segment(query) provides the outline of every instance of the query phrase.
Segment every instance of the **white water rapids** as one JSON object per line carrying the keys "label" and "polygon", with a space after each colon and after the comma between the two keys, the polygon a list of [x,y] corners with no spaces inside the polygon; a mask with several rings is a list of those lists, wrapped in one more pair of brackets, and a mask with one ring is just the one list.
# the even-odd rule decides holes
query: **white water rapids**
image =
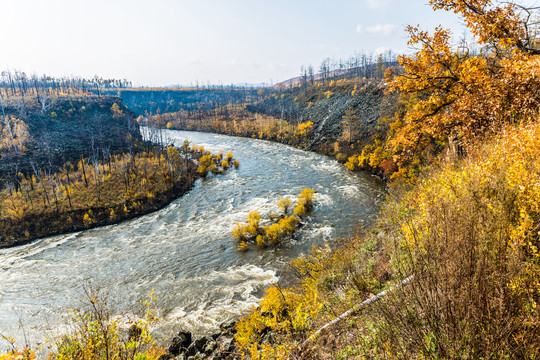
{"label": "white water rapids", "polygon": [[[166,135],[178,146],[186,139],[213,152],[232,152],[241,164],[239,169],[197,181],[194,188],[162,210],[118,224],[77,233],[42,239],[24,246],[0,250],[0,334],[11,336],[34,345],[48,336],[64,331],[67,311],[84,305],[83,288],[89,285],[103,289],[113,314],[133,315],[138,307],[137,302],[153,290],[158,299],[154,305],[161,310],[161,320],[156,330],[166,338],[181,328],[200,334],[212,332],[223,321],[243,314],[259,302],[266,286],[278,281],[280,272],[290,260],[308,252],[313,246],[351,235],[359,225],[365,225],[374,217],[384,196],[384,185],[371,175],[350,172],[332,159],[279,144],[264,141],[193,132],[167,131]],[[235,222],[244,220],[249,211],[259,209],[263,216],[276,212],[279,198],[288,195],[295,199],[305,186],[315,190],[316,206],[294,240],[273,248],[252,250],[244,253],[237,251],[237,244],[230,234]]]}

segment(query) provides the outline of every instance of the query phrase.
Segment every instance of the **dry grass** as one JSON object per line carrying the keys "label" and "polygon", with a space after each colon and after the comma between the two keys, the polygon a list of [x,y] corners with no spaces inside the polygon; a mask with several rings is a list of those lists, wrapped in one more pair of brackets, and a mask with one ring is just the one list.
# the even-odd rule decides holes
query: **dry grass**
{"label": "dry grass", "polygon": [[[450,157],[415,188],[389,201],[375,229],[361,238],[348,239],[340,248],[330,252],[323,249],[315,249],[309,257],[296,261],[292,264],[301,284],[278,292],[269,291],[262,303],[279,310],[274,317],[265,312],[263,306],[241,322],[238,338],[245,352],[253,358],[330,359],[380,358],[417,359],[534,359],[540,357],[540,344],[536,335],[540,332],[540,257],[538,252],[540,223],[540,124],[507,128],[497,137],[476,148],[467,149],[468,159]],[[300,344],[322,325],[374,294],[409,275],[414,275],[414,280],[375,305],[354,314],[325,332],[308,348],[301,348]],[[299,326],[294,326],[292,315],[303,319]],[[275,332],[272,342],[260,334]]]}

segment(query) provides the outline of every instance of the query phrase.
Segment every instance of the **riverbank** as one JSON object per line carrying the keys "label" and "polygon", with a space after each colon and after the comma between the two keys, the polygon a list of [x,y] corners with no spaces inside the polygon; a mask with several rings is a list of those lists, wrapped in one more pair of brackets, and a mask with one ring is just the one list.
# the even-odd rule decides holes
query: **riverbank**
{"label": "riverbank", "polygon": [[[474,358],[479,354],[496,358],[536,358],[539,348],[534,335],[539,331],[540,313],[537,309],[538,275],[538,187],[534,184],[540,172],[539,156],[540,124],[509,126],[497,136],[484,143],[469,147],[467,160],[454,157],[440,164],[412,190],[402,191],[396,188],[374,227],[364,235],[346,240],[332,252],[322,247],[291,264],[300,284],[288,288],[270,287],[259,307],[239,322],[236,337],[241,355],[264,359],[285,358],[315,359],[338,358],[379,358],[392,354],[399,358],[423,358],[425,354],[446,354],[445,358],[463,357]],[[359,305],[385,290],[392,295],[364,306]],[[269,342],[259,334],[274,332],[274,341]],[[487,337],[498,337],[499,343],[492,343]],[[434,338],[425,338],[430,333]]]}
{"label": "riverbank", "polygon": [[[259,131],[252,131],[230,132],[226,130],[220,129],[195,126],[183,127],[176,127],[172,125],[167,128],[171,130],[199,132],[238,137],[250,139],[255,139],[269,141],[293,147],[300,150],[313,152],[322,155],[326,156],[337,161],[352,171],[369,173],[384,182],[388,182],[388,178],[383,169],[377,167],[363,166],[364,167],[354,166],[350,168],[346,165],[349,158],[345,153],[336,153],[330,150],[330,145],[321,146],[315,147],[310,145],[310,141],[305,137],[287,136],[283,137],[261,136]],[[291,125],[286,126],[291,127]]]}
{"label": "riverbank", "polygon": [[131,219],[154,212],[168,205],[191,189],[195,181],[200,177],[194,164],[192,166],[191,176],[187,177],[182,181],[177,181],[167,190],[153,194],[149,197],[143,197],[127,200],[120,204],[98,207],[92,207],[51,214],[43,213],[24,216],[16,221],[9,219],[0,219],[0,228],[3,233],[9,234],[0,239],[0,249],[24,245],[40,238],[86,230],[98,227],[116,224]]}
{"label": "riverbank", "polygon": [[279,94],[269,95],[253,104],[227,105],[199,113],[181,111],[165,113],[149,116],[146,120],[151,126],[188,131],[198,131],[272,141],[329,156],[346,165],[350,170],[367,171],[386,180],[394,169],[387,161],[383,167],[384,156],[383,141],[386,137],[390,121],[401,106],[396,93],[387,93],[385,83],[381,81],[354,78],[336,81],[330,80],[310,85],[283,90]]}
{"label": "riverbank", "polygon": [[236,321],[230,321],[220,324],[220,330],[210,335],[204,336],[194,339],[191,333],[186,331],[179,331],[176,335],[170,342],[164,354],[160,356],[160,360],[167,360],[171,359],[178,360],[183,360],[191,358],[196,359],[226,360],[239,359],[239,352],[236,346],[236,342],[234,337],[236,333]]}
{"label": "riverbank", "polygon": [[214,155],[197,146],[190,147],[189,142],[185,142],[181,150],[171,147],[161,151],[156,147],[147,152],[142,152],[113,156],[105,162],[90,162],[83,159],[74,167],[68,164],[62,168],[60,172],[37,177],[21,175],[17,188],[4,189],[0,194],[0,201],[3,205],[0,221],[0,248],[22,245],[43,237],[73,232],[114,224],[159,210],[187,192],[198,178],[209,173],[222,173],[234,165],[238,168],[238,163],[231,154],[222,160],[220,155]]}

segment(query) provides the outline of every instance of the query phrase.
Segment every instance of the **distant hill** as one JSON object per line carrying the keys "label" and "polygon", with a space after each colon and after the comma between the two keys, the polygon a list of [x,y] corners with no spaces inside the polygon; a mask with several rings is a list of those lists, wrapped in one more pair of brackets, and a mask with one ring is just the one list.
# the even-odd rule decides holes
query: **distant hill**
{"label": "distant hill", "polygon": [[136,88],[112,90],[106,90],[105,94],[121,97],[126,107],[133,111],[137,116],[141,115],[174,112],[182,110],[189,111],[205,111],[229,104],[241,104],[253,102],[257,100],[269,91],[256,88],[243,88],[212,87],[208,88]]}
{"label": "distant hill", "polygon": [[334,80],[352,78],[356,77],[369,79],[374,78],[382,78],[385,69],[389,67],[398,65],[397,61],[387,61],[377,64],[372,64],[365,66],[360,66],[349,68],[329,70],[327,73],[316,73],[311,77],[308,75],[294,77],[280,82],[271,87],[275,89],[280,89],[302,84],[305,83],[312,83],[313,81]]}

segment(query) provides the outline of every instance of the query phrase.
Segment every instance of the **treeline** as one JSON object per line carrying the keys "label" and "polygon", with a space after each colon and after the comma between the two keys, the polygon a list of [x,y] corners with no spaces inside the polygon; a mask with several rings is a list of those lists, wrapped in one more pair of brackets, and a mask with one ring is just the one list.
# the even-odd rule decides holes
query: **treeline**
{"label": "treeline", "polygon": [[376,79],[383,79],[385,70],[389,67],[398,65],[397,58],[397,54],[389,50],[379,54],[371,52],[358,52],[346,59],[325,58],[321,63],[317,69],[311,64],[301,66],[300,72],[299,76],[277,84],[273,87],[280,88],[285,88],[293,86],[303,86],[312,85],[317,81],[321,81],[357,78]]}
{"label": "treeline", "polygon": [[87,95],[92,92],[101,95],[104,89],[121,88],[126,88],[132,86],[131,82],[125,79],[104,79],[96,75],[94,78],[88,79],[77,77],[54,77],[47,75],[43,75],[39,76],[35,74],[28,75],[24,72],[7,70],[0,73],[0,100],[16,97],[35,96],[39,97],[60,96],[76,96]]}
{"label": "treeline", "polygon": [[227,105],[207,112],[203,118],[195,117],[190,116],[190,112],[184,111],[154,115],[147,118],[148,125],[160,128],[200,131],[263,139],[281,142],[300,147],[307,145],[309,137],[309,133],[313,131],[313,122],[295,124],[273,117],[254,113],[247,111],[245,106],[241,105],[239,106]]}
{"label": "treeline", "polygon": [[188,112],[191,117],[196,117],[203,118],[208,111],[227,105],[237,105],[255,102],[261,99],[266,95],[274,90],[266,88],[236,87],[221,87],[214,86],[206,88],[149,88],[108,90],[104,93],[119,97],[123,100],[124,104],[138,115],[152,115],[161,114],[169,112],[184,111]]}

